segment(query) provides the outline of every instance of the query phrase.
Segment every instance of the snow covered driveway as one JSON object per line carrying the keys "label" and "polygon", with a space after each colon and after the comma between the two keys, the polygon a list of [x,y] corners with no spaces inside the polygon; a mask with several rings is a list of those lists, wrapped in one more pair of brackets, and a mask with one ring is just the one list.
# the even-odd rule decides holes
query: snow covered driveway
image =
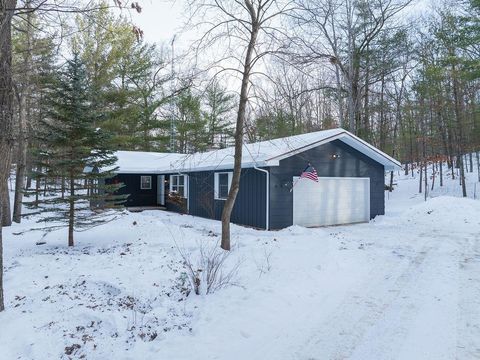
{"label": "snow covered driveway", "polygon": [[[206,296],[186,295],[183,274],[184,268],[172,240],[194,253],[199,241],[217,242],[220,229],[219,222],[161,212],[130,214],[114,222],[79,235],[76,249],[66,249],[64,232],[48,234],[46,245],[33,246],[40,236],[34,232],[20,236],[6,235],[6,295],[8,311],[0,315],[0,359],[80,358],[93,359],[231,359],[313,360],[338,359],[480,359],[480,202],[449,197],[439,197],[424,203],[393,208],[388,215],[366,224],[316,229],[294,227],[276,232],[258,231],[235,226],[233,230],[236,245],[230,264],[241,261],[237,284]],[[19,228],[12,227],[8,232],[18,232]]]}
{"label": "snow covered driveway", "polygon": [[374,251],[370,260],[372,266],[367,276],[350,289],[330,314],[319,319],[320,326],[311,328],[311,335],[304,346],[295,353],[295,359],[480,359],[480,235],[468,234],[451,229],[447,234],[436,229],[423,229],[391,226],[389,230],[382,231],[383,234],[396,234],[399,240],[408,242],[407,246],[399,246],[399,242],[385,239],[383,246],[402,261],[385,261]]}

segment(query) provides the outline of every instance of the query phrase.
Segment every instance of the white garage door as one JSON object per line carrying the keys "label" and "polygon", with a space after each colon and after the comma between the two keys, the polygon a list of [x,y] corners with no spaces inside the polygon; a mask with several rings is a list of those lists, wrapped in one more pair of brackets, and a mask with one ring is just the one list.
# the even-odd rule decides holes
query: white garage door
{"label": "white garage door", "polygon": [[367,222],[370,218],[370,178],[340,178],[320,177],[318,182],[303,178],[299,179],[293,189],[293,224],[307,227]]}

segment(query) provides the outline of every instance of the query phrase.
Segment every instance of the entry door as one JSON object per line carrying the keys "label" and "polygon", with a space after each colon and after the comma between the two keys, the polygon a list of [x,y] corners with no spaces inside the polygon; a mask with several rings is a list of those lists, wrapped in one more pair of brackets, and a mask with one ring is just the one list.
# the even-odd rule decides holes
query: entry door
{"label": "entry door", "polygon": [[158,175],[157,178],[157,204],[163,206],[165,205],[165,175]]}
{"label": "entry door", "polygon": [[370,178],[345,178],[339,177],[331,178],[319,177],[317,182],[303,178],[298,181],[294,187],[293,192],[293,224],[310,227],[345,224],[363,222],[368,222],[370,218]]}

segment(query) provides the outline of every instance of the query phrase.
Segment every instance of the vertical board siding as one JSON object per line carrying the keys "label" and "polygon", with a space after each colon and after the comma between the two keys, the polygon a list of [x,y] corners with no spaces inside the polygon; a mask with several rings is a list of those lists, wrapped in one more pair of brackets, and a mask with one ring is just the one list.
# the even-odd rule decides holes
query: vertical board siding
{"label": "vertical board siding", "polygon": [[[115,193],[123,195],[129,195],[124,205],[127,207],[138,206],[157,206],[157,174],[140,173],[138,174],[118,174],[112,178],[105,180],[107,184],[110,184],[117,181],[125,185]],[[141,189],[140,184],[141,176],[152,176],[152,189]]]}
{"label": "vertical board siding", "polygon": [[198,216],[206,218],[215,219],[214,194],[214,173],[210,171],[202,171],[204,172],[189,173],[189,206],[190,208],[189,213],[192,215]]}
{"label": "vertical board siding", "polygon": [[[293,192],[290,192],[293,176],[299,176],[309,162],[317,171],[319,177],[370,177],[370,218],[384,214],[384,167],[380,164],[339,140],[331,142],[292,156],[280,161],[280,166],[270,168],[270,229],[279,229],[293,225]],[[336,154],[340,157],[332,161],[331,154]]]}
{"label": "vertical board siding", "polygon": [[[243,169],[241,174],[240,187],[232,213],[231,220],[233,223],[261,228],[266,228],[266,175],[259,171],[252,169]],[[189,174],[190,184],[190,214],[196,216],[221,220],[221,215],[225,200],[214,200],[214,171],[198,172]]]}

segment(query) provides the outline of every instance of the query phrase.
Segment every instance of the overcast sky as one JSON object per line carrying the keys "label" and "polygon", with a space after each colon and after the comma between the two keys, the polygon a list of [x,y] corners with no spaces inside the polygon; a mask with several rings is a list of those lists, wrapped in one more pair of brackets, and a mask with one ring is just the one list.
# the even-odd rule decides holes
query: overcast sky
{"label": "overcast sky", "polygon": [[[180,33],[186,18],[183,13],[185,9],[183,4],[183,0],[142,0],[141,3],[143,10],[141,14],[133,14],[133,22],[138,25],[144,32],[145,38],[148,42],[164,43],[170,43],[174,35],[177,34],[177,45],[181,45],[188,40],[188,36]],[[423,12],[431,5],[442,0],[415,0],[408,12],[419,14]]]}
{"label": "overcast sky", "polygon": [[155,0],[144,0],[141,2],[142,8],[142,13],[133,15],[133,22],[139,26],[144,31],[145,39],[149,42],[171,42],[173,35],[179,33],[185,20],[183,13],[184,8],[181,1]]}

